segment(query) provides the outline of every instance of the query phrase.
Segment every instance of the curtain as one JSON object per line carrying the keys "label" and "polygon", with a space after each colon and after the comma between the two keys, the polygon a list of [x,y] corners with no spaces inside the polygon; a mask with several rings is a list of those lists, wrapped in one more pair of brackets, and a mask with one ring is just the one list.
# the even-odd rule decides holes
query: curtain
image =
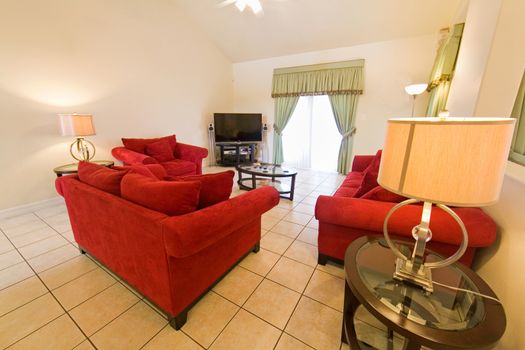
{"label": "curtain", "polygon": [[339,94],[362,94],[364,86],[363,77],[363,72],[364,60],[355,60],[351,61],[295,67],[275,69],[274,72],[272,86],[272,98],[294,96],[328,95]]}
{"label": "curtain", "polygon": [[427,89],[430,93],[430,98],[426,113],[427,117],[436,117],[440,111],[445,110],[448,98],[451,82],[453,77],[462,36],[464,23],[454,25],[452,32],[441,44],[438,49],[432,72],[431,72],[429,85]]}
{"label": "curtain", "polygon": [[525,71],[520,85],[515,103],[512,112],[511,117],[516,119],[516,123],[514,133],[510,155],[510,159],[519,163],[525,165]]}
{"label": "curtain", "polygon": [[281,97],[275,98],[275,110],[274,115],[275,121],[273,126],[274,130],[273,145],[273,162],[276,164],[282,164],[284,159],[283,160],[282,132],[286,126],[296,106],[300,96],[292,96],[290,97]]}
{"label": "curtain", "polygon": [[342,138],[339,150],[337,171],[342,174],[347,174],[351,166],[352,144],[351,139],[355,132],[355,117],[357,106],[357,95],[331,95],[329,97],[338,130],[342,137]]}
{"label": "curtain", "polygon": [[341,112],[341,127],[340,132],[344,140],[341,145],[340,156],[341,169],[346,169],[349,163],[348,158],[351,154],[351,141],[347,135],[348,131],[341,131],[346,129],[346,124],[352,125],[357,104],[357,96],[363,93],[364,86],[363,59],[349,61],[275,69],[272,84],[272,96],[275,100],[274,148],[273,153],[273,162],[280,165],[283,161],[282,139],[281,135],[297,103],[299,96],[327,95],[332,96],[346,96]]}

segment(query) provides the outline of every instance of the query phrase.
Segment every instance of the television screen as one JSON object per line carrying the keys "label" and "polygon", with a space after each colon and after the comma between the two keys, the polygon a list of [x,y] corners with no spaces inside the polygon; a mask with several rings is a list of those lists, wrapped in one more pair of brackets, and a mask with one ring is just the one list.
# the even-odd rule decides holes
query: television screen
{"label": "television screen", "polygon": [[219,143],[236,142],[262,142],[262,114],[236,113],[214,113],[215,137],[215,142]]}

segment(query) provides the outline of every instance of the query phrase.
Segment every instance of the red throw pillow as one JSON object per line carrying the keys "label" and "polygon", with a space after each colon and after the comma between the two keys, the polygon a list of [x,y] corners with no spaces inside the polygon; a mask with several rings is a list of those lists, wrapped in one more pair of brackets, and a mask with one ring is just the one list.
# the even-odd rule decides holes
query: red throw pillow
{"label": "red throw pillow", "polygon": [[82,161],[78,164],[78,176],[80,181],[104,191],[120,197],[120,187],[122,179],[127,172],[127,170],[115,170],[98,164]]}
{"label": "red throw pillow", "polygon": [[385,202],[389,202],[398,203],[403,201],[407,199],[407,198],[392,192],[380,186],[376,186],[376,187],[372,189],[359,198]]}
{"label": "red throw pillow", "polygon": [[144,176],[154,178],[152,179],[161,180],[167,175],[166,171],[162,165],[158,164],[137,164],[135,165],[119,167],[118,168],[129,170],[133,170],[134,173],[138,173]]}
{"label": "red throw pillow", "polygon": [[207,207],[229,199],[232,191],[234,172],[230,170],[219,173],[200,175],[186,176],[174,177],[168,176],[164,179],[171,181],[197,181],[202,184],[198,207],[199,209]]}
{"label": "red throw pillow", "polygon": [[145,146],[145,153],[150,156],[157,160],[157,161],[161,163],[173,160],[174,159],[173,150],[170,145],[168,141],[164,139],[151,143]]}
{"label": "red throw pillow", "polygon": [[145,147],[150,144],[162,140],[167,140],[172,148],[172,152],[175,150],[177,141],[176,140],[176,135],[165,136],[167,137],[145,139],[141,138],[121,138],[122,142],[125,148],[139,153],[145,154]]}
{"label": "red throw pillow", "polygon": [[372,161],[369,165],[363,172],[363,174],[369,173],[370,172],[377,175],[378,174],[381,160],[382,151],[381,149],[377,151],[375,156]]}
{"label": "red throw pillow", "polygon": [[354,198],[358,198],[362,196],[374,188],[378,185],[377,179],[380,165],[382,150],[378,150],[374,158],[367,168],[363,172],[363,178],[361,182],[360,186],[354,195]]}
{"label": "red throw pillow", "polygon": [[364,175],[362,182],[360,186],[357,190],[354,195],[354,198],[359,198],[374,188],[378,186],[377,178],[377,174],[371,173],[373,172],[369,172]]}
{"label": "red throw pillow", "polygon": [[181,215],[195,211],[199,200],[199,194],[201,186],[200,182],[195,181],[181,182],[175,182],[156,180],[137,174],[130,173],[123,177],[121,188],[122,197],[130,201],[156,211],[164,213],[171,216]]}

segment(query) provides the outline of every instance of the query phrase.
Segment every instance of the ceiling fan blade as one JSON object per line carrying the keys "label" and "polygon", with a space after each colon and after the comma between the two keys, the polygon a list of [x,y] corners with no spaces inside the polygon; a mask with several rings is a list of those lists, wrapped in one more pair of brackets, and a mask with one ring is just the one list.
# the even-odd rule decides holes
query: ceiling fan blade
{"label": "ceiling fan blade", "polygon": [[217,8],[220,8],[225,7],[229,5],[233,4],[237,1],[235,0],[225,0],[216,5]]}

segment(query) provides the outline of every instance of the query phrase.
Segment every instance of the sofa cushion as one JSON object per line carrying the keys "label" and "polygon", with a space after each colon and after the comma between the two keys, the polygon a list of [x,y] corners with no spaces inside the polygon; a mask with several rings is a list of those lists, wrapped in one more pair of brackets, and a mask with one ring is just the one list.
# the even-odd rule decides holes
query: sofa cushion
{"label": "sofa cushion", "polygon": [[98,164],[82,161],[78,164],[78,176],[80,181],[99,189],[117,196],[121,194],[120,188],[122,179],[127,172],[127,170],[118,170],[109,168]]}
{"label": "sofa cushion", "polygon": [[364,199],[380,201],[385,202],[389,202],[398,203],[407,199],[407,198],[392,192],[378,185],[360,197],[360,198]]}
{"label": "sofa cushion", "polygon": [[166,170],[167,176],[179,176],[196,175],[197,167],[195,163],[189,161],[178,159],[171,160],[173,161],[166,162],[162,164]]}
{"label": "sofa cushion", "polygon": [[137,173],[147,177],[150,177],[157,180],[162,180],[167,174],[163,166],[159,164],[133,164],[135,165],[114,166],[113,169],[116,169],[129,171],[133,170],[134,173]]}
{"label": "sofa cushion", "polygon": [[335,197],[348,197],[352,198],[357,190],[357,188],[353,187],[340,187],[334,194]]}
{"label": "sofa cushion", "polygon": [[121,189],[122,197],[130,201],[156,211],[164,213],[171,216],[181,215],[195,211],[199,201],[199,195],[201,183],[197,181],[186,181],[174,182],[157,180],[138,174],[131,173],[124,176],[121,185]]}
{"label": "sofa cushion", "polygon": [[178,177],[168,176],[164,179],[171,181],[197,181],[201,183],[201,188],[198,207],[199,209],[207,207],[229,199],[232,191],[234,172],[232,170],[211,174],[188,176]]}
{"label": "sofa cushion", "polygon": [[364,175],[371,172],[372,173],[378,174],[379,170],[382,152],[381,148],[380,150],[377,151],[376,154],[371,162],[368,166],[363,172]]}
{"label": "sofa cushion", "polygon": [[359,198],[361,197],[373,189],[378,186],[377,178],[377,174],[371,172],[365,174],[362,181],[360,186],[358,188],[354,194],[354,197]]}
{"label": "sofa cushion", "polygon": [[370,164],[363,173],[363,178],[361,183],[354,195],[354,197],[360,197],[362,196],[374,188],[378,186],[377,179],[380,165],[381,157],[382,150],[378,150],[375,157]]}
{"label": "sofa cushion", "polygon": [[147,144],[145,147],[145,154],[149,155],[161,163],[169,161],[175,159],[173,153],[174,149],[171,146],[168,140],[162,138],[161,140]]}
{"label": "sofa cushion", "polygon": [[145,154],[145,147],[149,144],[153,143],[160,140],[167,140],[174,152],[177,143],[176,139],[176,135],[171,135],[166,137],[156,138],[121,138],[122,142],[125,148],[140,153]]}
{"label": "sofa cushion", "polygon": [[357,189],[360,185],[362,181],[364,176],[363,173],[359,172],[349,172],[345,180],[343,182],[340,187],[349,187]]}

